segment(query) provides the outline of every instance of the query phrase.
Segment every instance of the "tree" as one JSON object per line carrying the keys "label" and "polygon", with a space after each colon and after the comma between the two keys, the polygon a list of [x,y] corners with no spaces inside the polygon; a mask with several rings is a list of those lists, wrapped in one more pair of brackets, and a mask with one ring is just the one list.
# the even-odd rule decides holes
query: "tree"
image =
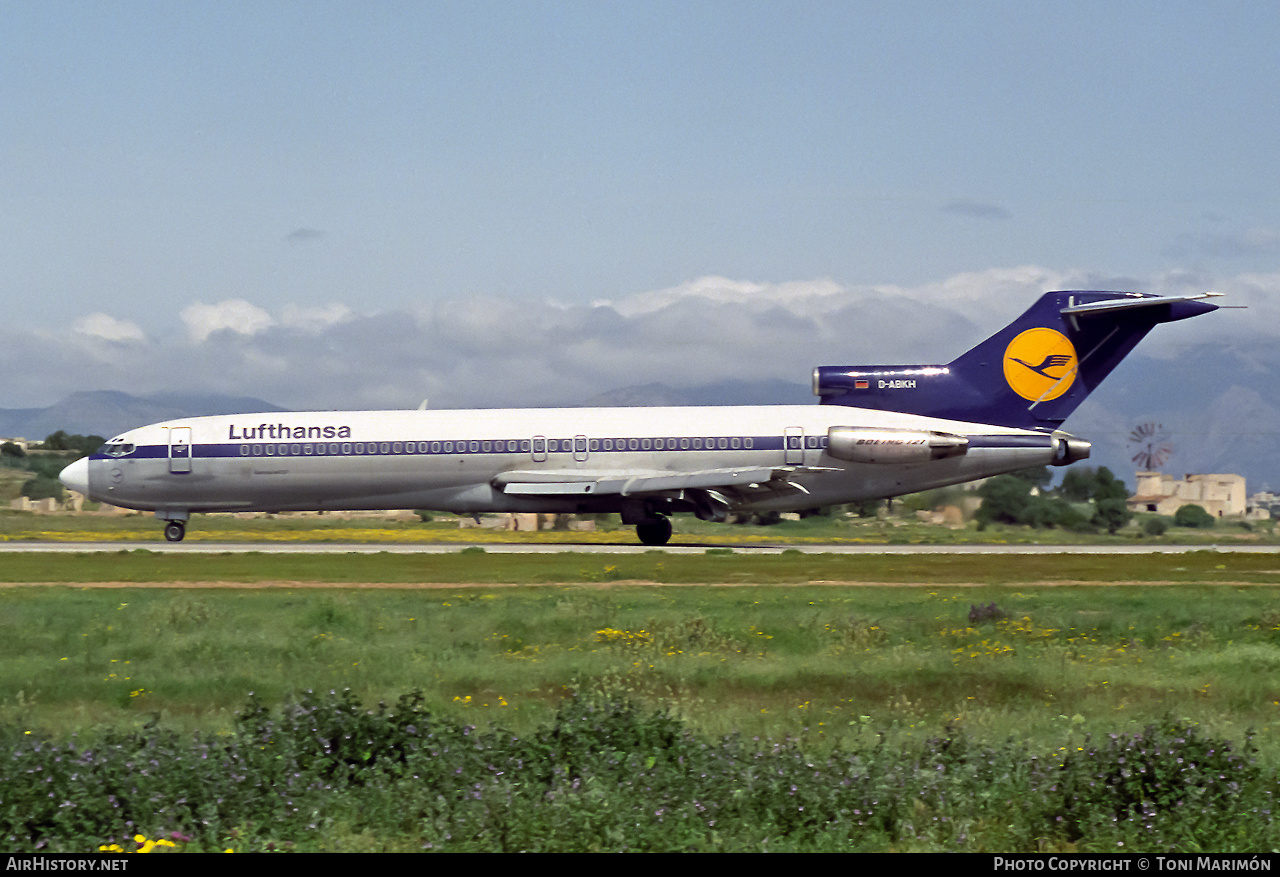
{"label": "tree", "polygon": [[1114,476],[1107,467],[1099,467],[1094,476],[1094,484],[1092,495],[1095,507],[1093,523],[1113,534],[1126,525],[1134,515],[1128,508],[1126,501],[1130,493],[1124,482]]}
{"label": "tree", "polygon": [[1027,483],[1029,487],[1044,489],[1052,482],[1053,475],[1048,466],[1043,466],[1014,471],[1010,477],[1016,478]]}
{"label": "tree", "polygon": [[0,456],[18,459],[27,456],[22,447],[11,441],[7,441],[0,445]]}
{"label": "tree", "polygon": [[1094,476],[1094,487],[1091,495],[1094,500],[1115,499],[1123,501],[1127,500],[1129,493],[1127,486],[1105,466],[1098,468]]}
{"label": "tree", "polygon": [[1092,521],[1094,525],[1106,529],[1108,533],[1113,534],[1126,525],[1132,518],[1133,514],[1129,509],[1124,499],[1108,498],[1095,500],[1095,509]]}
{"label": "tree", "polygon": [[104,443],[105,439],[101,436],[91,435],[68,434],[63,430],[59,430],[46,437],[43,443],[43,449],[52,451],[75,452],[80,456],[85,456],[90,454]]}
{"label": "tree", "polygon": [[975,515],[980,524],[1000,523],[1017,524],[1023,523],[1030,500],[1030,482],[1011,475],[999,475],[989,479],[979,487],[978,492],[982,502]]}
{"label": "tree", "polygon": [[1095,486],[1096,470],[1091,467],[1071,467],[1064,475],[1058,490],[1059,495],[1071,502],[1086,502],[1092,497]]}
{"label": "tree", "polygon": [[1106,467],[1092,468],[1070,469],[1064,476],[1058,490],[1063,499],[1074,502],[1093,501],[1094,509],[1089,522],[1092,526],[1105,529],[1113,534],[1133,519],[1126,502],[1129,492],[1127,486]]}
{"label": "tree", "polygon": [[1053,502],[1056,514],[1055,526],[1078,532],[1090,532],[1097,526],[1090,515],[1085,514],[1070,503],[1058,499]]}
{"label": "tree", "polygon": [[59,430],[47,436],[42,444],[43,449],[54,451],[64,451],[69,449],[67,445],[68,435],[64,430]]}

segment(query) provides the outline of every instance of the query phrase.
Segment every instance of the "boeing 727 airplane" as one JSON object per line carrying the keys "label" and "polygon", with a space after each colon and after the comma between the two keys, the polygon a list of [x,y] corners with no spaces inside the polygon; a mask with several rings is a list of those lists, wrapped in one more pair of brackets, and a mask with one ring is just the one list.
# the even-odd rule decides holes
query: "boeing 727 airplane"
{"label": "boeing 727 airplane", "polygon": [[484,512],[617,513],[647,545],[668,543],[673,512],[692,512],[703,520],[724,521],[731,512],[786,511],[895,496],[1048,464],[1065,465],[1089,457],[1090,444],[1061,430],[1063,421],[1157,323],[1186,319],[1217,309],[1205,296],[1171,296],[1099,291],[1048,292],[1014,322],[947,365],[818,367],[812,374],[818,405],[273,413],[188,418],[140,427],[118,436],[61,472],[62,483],[92,500],[156,514],[169,541],[181,541],[192,512],[423,508],[473,514]]}

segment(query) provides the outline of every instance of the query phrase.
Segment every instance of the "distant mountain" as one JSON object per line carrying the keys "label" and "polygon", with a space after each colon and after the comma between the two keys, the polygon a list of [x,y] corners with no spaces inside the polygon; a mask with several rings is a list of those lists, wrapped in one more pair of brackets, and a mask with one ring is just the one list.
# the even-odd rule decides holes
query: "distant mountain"
{"label": "distant mountain", "polygon": [[697,404],[689,393],[673,388],[661,383],[648,384],[618,388],[588,399],[580,407],[655,407],[688,406]]}
{"label": "distant mountain", "polygon": [[50,407],[39,409],[0,409],[0,436],[40,440],[59,429],[71,434],[98,435],[108,438],[140,425],[182,417],[285,410],[260,399],[209,395],[182,396],[177,394],[166,394],[143,398],[116,391],[88,391],[73,393]]}
{"label": "distant mountain", "polygon": [[817,403],[810,388],[800,384],[778,380],[752,382],[733,380],[680,389],[676,389],[660,383],[621,388],[596,396],[584,403],[584,407],[615,407],[804,404]]}
{"label": "distant mountain", "polygon": [[1140,447],[1129,439],[1134,429],[1147,422],[1161,425],[1173,449],[1162,469],[1178,477],[1191,473],[1233,473],[1245,476],[1248,493],[1280,489],[1280,356],[1265,346],[1230,348],[1206,345],[1186,350],[1173,359],[1158,359],[1136,352],[1127,359],[1066,423],[1067,431],[1093,442],[1093,454],[1084,465],[1106,466],[1132,487],[1137,464],[1132,459]]}

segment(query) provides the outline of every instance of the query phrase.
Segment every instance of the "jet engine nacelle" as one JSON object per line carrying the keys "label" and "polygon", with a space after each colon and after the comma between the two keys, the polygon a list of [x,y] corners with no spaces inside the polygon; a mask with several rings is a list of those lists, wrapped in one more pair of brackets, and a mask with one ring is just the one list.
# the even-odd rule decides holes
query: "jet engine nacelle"
{"label": "jet engine nacelle", "polygon": [[968,450],[968,439],[964,436],[934,431],[889,429],[864,427],[833,427],[828,430],[827,454],[839,459],[857,463],[892,464],[925,462],[963,455]]}
{"label": "jet engine nacelle", "polygon": [[1053,434],[1054,450],[1055,455],[1052,465],[1059,466],[1065,466],[1089,457],[1091,452],[1091,442],[1056,430]]}

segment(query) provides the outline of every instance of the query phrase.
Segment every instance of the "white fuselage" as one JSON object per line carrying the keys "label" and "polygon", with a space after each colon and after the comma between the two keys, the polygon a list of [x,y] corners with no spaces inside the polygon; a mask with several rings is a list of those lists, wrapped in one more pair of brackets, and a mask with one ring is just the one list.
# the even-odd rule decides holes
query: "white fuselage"
{"label": "white fuselage", "polygon": [[[181,519],[191,512],[423,508],[470,513],[492,511],[603,512],[624,510],[643,501],[680,501],[683,493],[663,476],[689,473],[712,485],[718,473],[741,469],[775,469],[786,478],[747,484],[728,479],[718,496],[735,508],[762,510],[809,508],[907,493],[1054,462],[1062,457],[1058,438],[1051,433],[838,406],[783,406],[298,412],[189,418],[139,428],[117,437],[88,459],[82,472],[89,499]],[[968,438],[967,451],[944,459],[901,462],[856,462],[833,458],[827,447],[831,428],[936,431]],[[623,488],[576,494],[555,485],[633,478],[664,488],[632,493]],[[515,491],[506,480],[518,475],[527,489]],[[547,482],[546,493],[528,487],[529,482]]]}

